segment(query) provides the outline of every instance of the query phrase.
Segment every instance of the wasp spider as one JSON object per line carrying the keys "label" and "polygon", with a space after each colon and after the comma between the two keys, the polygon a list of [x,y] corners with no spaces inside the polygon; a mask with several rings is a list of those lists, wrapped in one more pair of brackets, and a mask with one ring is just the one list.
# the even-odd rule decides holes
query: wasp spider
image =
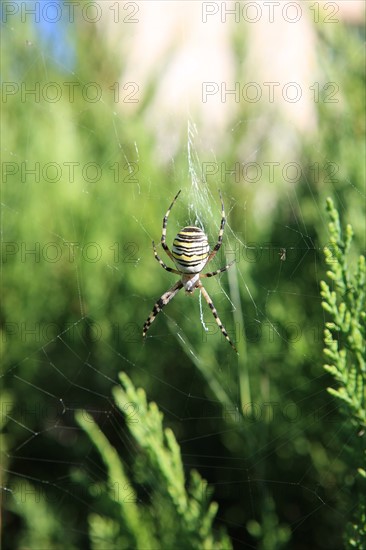
{"label": "wasp spider", "polygon": [[152,311],[145,323],[143,329],[143,337],[145,337],[148,330],[158,314],[175,296],[181,288],[184,288],[187,294],[193,294],[196,288],[199,288],[208,305],[211,310],[216,322],[224,336],[236,353],[237,351],[220,320],[215,307],[209,295],[203,286],[200,279],[215,276],[225,271],[233,264],[235,260],[229,264],[215,271],[203,274],[201,272],[205,267],[216,255],[222,244],[224,228],[226,221],[222,196],[220,190],[221,210],[222,214],[220,228],[217,242],[214,248],[210,251],[207,235],[199,228],[194,226],[184,227],[175,237],[171,252],[166,242],[166,234],[168,219],[171,210],[181,191],[179,191],[172,202],[163,219],[163,224],[161,242],[163,248],[178,269],[169,268],[158,255],[154,241],[153,243],[154,256],[161,266],[167,271],[181,276],[180,280],[173,285],[170,289],[161,296],[159,300],[155,303]]}

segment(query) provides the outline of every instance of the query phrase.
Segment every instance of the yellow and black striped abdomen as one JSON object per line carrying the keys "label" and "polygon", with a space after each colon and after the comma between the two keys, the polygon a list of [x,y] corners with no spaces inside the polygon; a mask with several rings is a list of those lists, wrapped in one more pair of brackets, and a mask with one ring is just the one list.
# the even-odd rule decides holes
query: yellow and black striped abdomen
{"label": "yellow and black striped abdomen", "polygon": [[183,228],[177,235],[174,240],[172,250],[172,254],[178,269],[185,273],[198,273],[205,267],[209,253],[209,246],[207,236],[199,227],[189,226]]}

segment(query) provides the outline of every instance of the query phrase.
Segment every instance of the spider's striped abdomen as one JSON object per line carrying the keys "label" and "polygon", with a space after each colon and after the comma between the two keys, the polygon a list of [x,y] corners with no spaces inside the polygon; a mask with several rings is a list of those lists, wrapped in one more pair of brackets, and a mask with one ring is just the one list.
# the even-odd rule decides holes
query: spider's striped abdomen
{"label": "spider's striped abdomen", "polygon": [[205,267],[209,253],[209,246],[207,236],[199,227],[189,226],[183,228],[177,235],[174,240],[172,250],[172,254],[178,269],[185,273],[199,273]]}

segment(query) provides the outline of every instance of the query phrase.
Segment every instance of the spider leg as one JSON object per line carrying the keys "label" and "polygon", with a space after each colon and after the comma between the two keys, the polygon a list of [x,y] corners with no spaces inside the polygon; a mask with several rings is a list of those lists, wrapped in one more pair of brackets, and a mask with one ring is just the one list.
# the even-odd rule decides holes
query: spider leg
{"label": "spider leg", "polygon": [[197,286],[199,287],[202,294],[211,310],[216,322],[224,336],[236,353],[238,353],[238,352],[235,346],[229,337],[224,326],[223,325],[217,313],[217,311],[209,295],[204,287],[200,281],[198,281]]}
{"label": "spider leg", "polygon": [[230,262],[230,263],[223,267],[215,271],[206,273],[204,274],[200,274],[200,278],[212,277],[217,275],[220,273],[227,271],[235,261],[236,260],[234,260]]}
{"label": "spider leg", "polygon": [[166,231],[168,220],[169,215],[172,208],[179,195],[182,191],[180,189],[174,198],[163,219],[163,224],[161,240],[162,247],[173,262],[174,264],[174,258],[167,244],[166,243]]}
{"label": "spider leg", "polygon": [[153,310],[144,324],[143,329],[143,337],[145,337],[148,330],[158,314],[175,296],[178,292],[183,286],[182,280],[180,280],[172,286],[168,291],[164,293],[154,305]]}
{"label": "spider leg", "polygon": [[221,221],[219,233],[217,242],[215,246],[209,255],[206,264],[214,258],[220,248],[222,244],[222,241],[224,229],[226,221],[225,213],[224,209],[224,205],[222,197],[221,191],[219,190],[221,205]]}
{"label": "spider leg", "polygon": [[152,241],[154,253],[154,255],[156,259],[163,268],[169,272],[181,275],[181,274],[178,270],[168,267],[161,259],[158,255],[154,241]]}

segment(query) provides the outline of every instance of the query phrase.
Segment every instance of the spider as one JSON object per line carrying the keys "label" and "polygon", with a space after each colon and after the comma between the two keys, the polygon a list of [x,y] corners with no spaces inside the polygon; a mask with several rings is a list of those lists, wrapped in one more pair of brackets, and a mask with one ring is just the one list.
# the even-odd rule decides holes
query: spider
{"label": "spider", "polygon": [[143,337],[146,337],[147,332],[158,314],[176,295],[180,289],[184,288],[187,294],[192,295],[195,289],[199,288],[208,305],[211,310],[217,324],[224,336],[236,353],[238,353],[219,317],[215,307],[209,295],[202,284],[200,279],[215,276],[229,269],[235,260],[215,271],[202,274],[201,272],[216,255],[221,246],[226,219],[221,191],[219,191],[221,203],[221,223],[217,243],[210,252],[207,235],[199,228],[194,226],[184,227],[175,237],[171,252],[166,242],[166,233],[169,214],[181,191],[179,189],[163,219],[161,242],[163,249],[178,269],[169,268],[158,255],[154,241],[152,243],[155,258],[164,269],[181,276],[180,280],[173,285],[168,291],[164,293],[154,305],[153,309],[146,321],[143,328]]}

